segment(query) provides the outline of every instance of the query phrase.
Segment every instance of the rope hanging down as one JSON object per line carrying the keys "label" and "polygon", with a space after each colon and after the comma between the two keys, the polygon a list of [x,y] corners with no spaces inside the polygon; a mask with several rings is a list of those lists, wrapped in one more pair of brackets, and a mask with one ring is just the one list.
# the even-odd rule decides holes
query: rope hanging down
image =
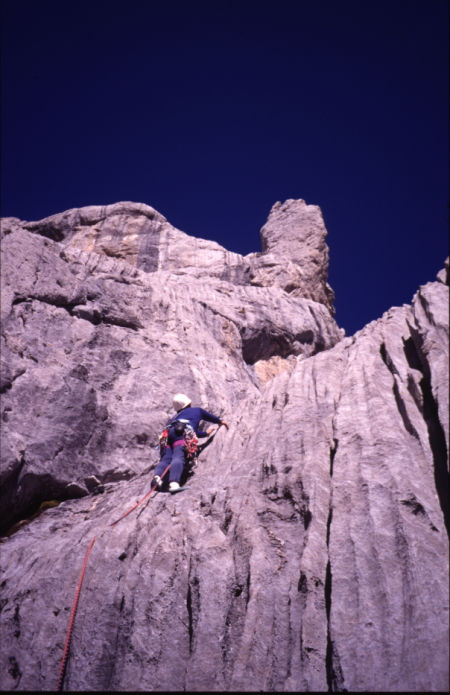
{"label": "rope hanging down", "polygon": [[89,555],[95,541],[95,537],[93,537],[85,556],[84,562],[77,589],[76,594],[71,613],[68,630],[61,664],[59,677],[58,681],[57,690],[61,692],[63,683],[71,635],[80,592]]}
{"label": "rope hanging down", "polygon": [[[154,485],[148,493],[138,502],[115,521],[110,524],[110,526],[115,526],[118,522],[124,518],[135,509],[148,498],[151,494],[159,486]],[[170,467],[170,463],[161,475],[161,480],[165,475]]]}
{"label": "rope hanging down", "polygon": [[[72,630],[82,584],[87,564],[88,558],[95,541],[95,535],[91,541],[85,556],[82,571],[79,580],[70,618],[69,624],[60,670],[57,688],[58,691],[62,691],[66,668],[69,651],[70,642]],[[109,525],[114,526],[146,500],[158,486],[154,485],[148,493],[132,507],[128,510],[120,517]],[[210,444],[218,430],[218,428],[211,437],[202,445],[198,447],[198,454]],[[163,479],[170,467],[170,463],[161,475],[161,479]]]}
{"label": "rope hanging down", "polygon": [[[69,650],[71,635],[80,593],[89,555],[95,541],[95,537],[93,537],[86,553],[81,574],[79,580],[70,618],[69,624],[60,670],[57,688],[58,691],[62,691]],[[110,525],[113,526],[126,516],[149,497],[156,488],[156,485],[151,488],[149,493],[126,512],[121,517]],[[161,477],[161,480],[170,468],[170,463],[166,468]]]}

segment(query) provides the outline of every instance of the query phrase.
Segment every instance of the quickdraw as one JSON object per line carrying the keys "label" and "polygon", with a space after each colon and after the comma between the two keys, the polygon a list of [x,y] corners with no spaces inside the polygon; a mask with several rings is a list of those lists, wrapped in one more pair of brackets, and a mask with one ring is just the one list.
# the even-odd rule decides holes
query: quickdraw
{"label": "quickdraw", "polygon": [[187,425],[184,432],[185,448],[185,455],[188,461],[192,460],[196,457],[198,446],[198,438],[193,428]]}
{"label": "quickdraw", "polygon": [[160,456],[161,458],[168,444],[168,436],[169,430],[170,429],[166,428],[159,437],[159,442]]}

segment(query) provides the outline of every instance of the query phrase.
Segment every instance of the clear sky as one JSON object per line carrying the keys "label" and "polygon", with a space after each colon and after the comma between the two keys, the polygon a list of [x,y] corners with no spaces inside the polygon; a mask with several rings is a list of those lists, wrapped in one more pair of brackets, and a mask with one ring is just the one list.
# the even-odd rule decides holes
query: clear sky
{"label": "clear sky", "polygon": [[2,0],[2,41],[1,214],[32,221],[74,207],[127,200],[149,204],[186,233],[217,241],[229,249],[243,254],[261,250],[259,232],[274,202],[296,197],[321,207],[327,228],[330,251],[330,283],[336,294],[336,320],[350,335],[394,305],[410,302],[419,285],[434,279],[448,252],[448,0],[63,0]]}

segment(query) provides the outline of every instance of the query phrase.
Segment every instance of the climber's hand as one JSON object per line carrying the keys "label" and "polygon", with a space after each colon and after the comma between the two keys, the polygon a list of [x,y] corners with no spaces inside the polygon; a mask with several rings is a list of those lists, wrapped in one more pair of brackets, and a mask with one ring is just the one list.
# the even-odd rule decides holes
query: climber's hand
{"label": "climber's hand", "polygon": [[221,421],[221,425],[225,426],[227,430],[229,429],[229,425],[223,420]]}

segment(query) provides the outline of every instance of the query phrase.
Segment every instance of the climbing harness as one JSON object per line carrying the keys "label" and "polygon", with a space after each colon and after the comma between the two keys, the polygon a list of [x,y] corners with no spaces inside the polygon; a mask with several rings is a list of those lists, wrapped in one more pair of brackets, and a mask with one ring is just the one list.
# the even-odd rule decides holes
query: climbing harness
{"label": "climbing harness", "polygon": [[182,419],[176,420],[166,427],[159,437],[159,442],[160,456],[162,456],[169,445],[169,429],[173,426],[176,436],[180,437],[180,439],[172,444],[172,447],[183,445],[185,450],[185,457],[188,462],[193,460],[196,456],[197,449],[199,448],[198,443],[198,438],[193,428],[188,420]]}
{"label": "climbing harness", "polygon": [[[70,618],[60,669],[57,687],[57,691],[62,691],[66,669],[73,626],[83,580],[89,556],[95,541],[95,535],[91,541],[85,556],[83,565],[78,584]],[[190,425],[184,428],[184,439],[179,441],[185,448],[187,463],[195,466],[199,453],[209,445],[217,432],[219,427],[214,433],[203,445],[197,445],[197,437],[193,429]],[[147,494],[133,506],[129,509],[116,520],[109,525],[114,526],[145,501],[157,488],[156,483]],[[166,437],[163,452],[167,446],[168,428],[166,428],[160,437],[160,447],[161,449],[164,436]],[[161,479],[163,479],[170,467],[170,463],[161,475]],[[190,430],[192,429],[193,437],[191,435]],[[178,442],[173,443],[178,445]]]}

